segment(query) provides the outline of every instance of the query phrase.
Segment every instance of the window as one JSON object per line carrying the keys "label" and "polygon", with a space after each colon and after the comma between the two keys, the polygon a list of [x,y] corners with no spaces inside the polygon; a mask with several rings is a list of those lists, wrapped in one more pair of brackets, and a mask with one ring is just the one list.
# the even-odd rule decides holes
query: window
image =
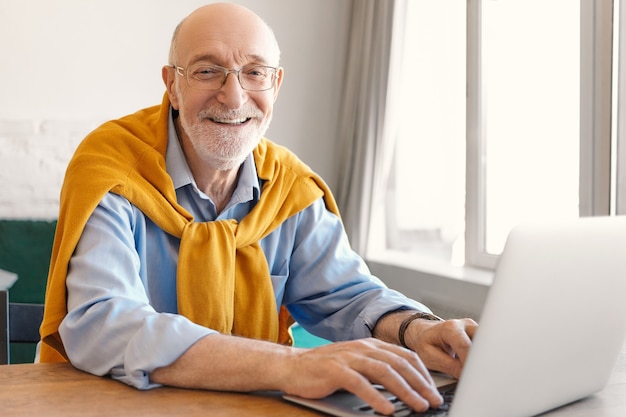
{"label": "window", "polygon": [[392,91],[393,108],[398,109],[391,136],[384,140],[393,150],[393,159],[374,204],[367,258],[380,259],[391,253],[402,253],[413,259],[492,268],[512,226],[525,220],[608,214],[611,149],[610,145],[612,2],[583,0],[409,0],[397,17],[403,19],[404,38],[393,45],[402,58],[397,91]]}

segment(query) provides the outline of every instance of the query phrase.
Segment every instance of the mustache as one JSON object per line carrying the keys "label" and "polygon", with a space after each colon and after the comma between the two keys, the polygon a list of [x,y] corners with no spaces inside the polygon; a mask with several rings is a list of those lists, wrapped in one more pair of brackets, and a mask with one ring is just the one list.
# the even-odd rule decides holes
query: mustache
{"label": "mustache", "polygon": [[237,110],[221,109],[212,108],[203,110],[198,113],[198,120],[211,119],[234,119],[247,118],[262,118],[263,114],[260,110],[252,107]]}

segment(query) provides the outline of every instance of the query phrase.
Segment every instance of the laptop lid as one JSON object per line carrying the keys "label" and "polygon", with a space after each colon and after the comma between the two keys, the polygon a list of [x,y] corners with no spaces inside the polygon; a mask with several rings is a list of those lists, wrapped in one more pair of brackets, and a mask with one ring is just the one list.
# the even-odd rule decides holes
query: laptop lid
{"label": "laptop lid", "polygon": [[[608,381],[624,340],[626,329],[626,239],[626,216],[613,217],[597,217],[519,226],[511,232],[495,273],[494,283],[490,289],[468,359],[458,384],[449,417],[517,417],[535,415],[579,399],[602,389]],[[372,415],[371,411],[359,411],[363,402],[347,392],[340,392],[321,400],[305,400],[292,397],[286,398],[337,416]]]}
{"label": "laptop lid", "polygon": [[464,368],[450,412],[450,417],[530,416],[558,407],[601,390],[607,383],[624,341],[626,323],[626,216],[613,217],[597,217],[519,226],[511,232],[499,261],[467,362]]}

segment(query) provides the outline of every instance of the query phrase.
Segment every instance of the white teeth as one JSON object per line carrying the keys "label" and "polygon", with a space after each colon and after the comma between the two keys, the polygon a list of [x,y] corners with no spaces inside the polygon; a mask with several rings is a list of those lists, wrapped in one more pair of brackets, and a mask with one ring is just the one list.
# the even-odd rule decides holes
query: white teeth
{"label": "white teeth", "polygon": [[243,123],[247,121],[247,118],[232,119],[228,119],[212,118],[211,120],[218,123],[227,124],[239,124]]}

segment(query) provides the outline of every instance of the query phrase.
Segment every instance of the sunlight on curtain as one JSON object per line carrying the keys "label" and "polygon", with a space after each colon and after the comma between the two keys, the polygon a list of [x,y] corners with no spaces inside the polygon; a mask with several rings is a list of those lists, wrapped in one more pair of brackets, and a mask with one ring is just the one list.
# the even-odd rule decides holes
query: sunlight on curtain
{"label": "sunlight on curtain", "polygon": [[365,253],[368,237],[372,191],[375,172],[382,163],[376,160],[385,159],[382,146],[391,42],[391,36],[395,1],[379,0],[355,0],[353,5],[347,62],[343,86],[339,133],[340,143],[339,148],[341,165],[338,188],[336,194],[337,199],[347,233],[355,250],[360,253]]}
{"label": "sunlight on curtain", "polygon": [[465,4],[460,1],[413,0],[405,3],[406,7],[401,14],[396,15],[399,33],[394,38],[393,50],[397,52],[395,78],[390,78],[397,86],[390,92],[388,105],[390,110],[384,147],[392,156],[391,163],[384,169],[372,217],[369,254],[384,252],[388,250],[411,253],[415,257],[449,260],[464,237],[465,157]]}

